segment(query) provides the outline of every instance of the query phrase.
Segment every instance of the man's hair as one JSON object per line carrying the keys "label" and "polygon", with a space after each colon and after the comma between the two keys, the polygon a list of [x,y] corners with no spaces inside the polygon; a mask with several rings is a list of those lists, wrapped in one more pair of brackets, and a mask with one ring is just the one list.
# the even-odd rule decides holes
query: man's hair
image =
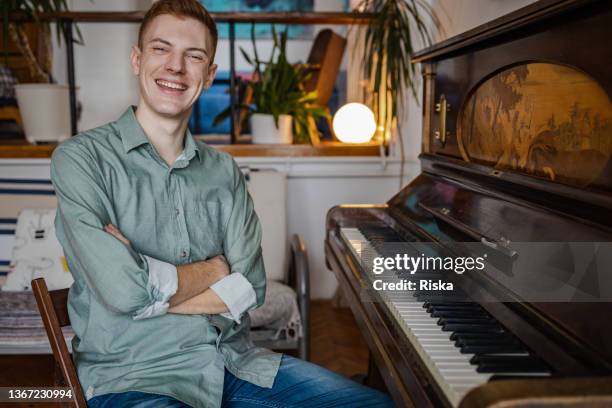
{"label": "man's hair", "polygon": [[192,18],[200,22],[206,26],[212,36],[213,44],[213,48],[211,52],[210,61],[212,63],[215,55],[218,38],[218,33],[216,25],[210,14],[198,0],[159,0],[152,5],[145,15],[139,29],[138,41],[138,45],[141,50],[143,49],[143,36],[147,28],[154,19],[161,15],[169,14],[179,18]]}

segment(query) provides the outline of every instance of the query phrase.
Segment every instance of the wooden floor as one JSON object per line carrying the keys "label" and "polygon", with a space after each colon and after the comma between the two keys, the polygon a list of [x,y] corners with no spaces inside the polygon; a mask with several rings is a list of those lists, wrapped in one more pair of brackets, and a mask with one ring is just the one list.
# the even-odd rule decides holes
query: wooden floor
{"label": "wooden floor", "polygon": [[360,333],[349,308],[333,308],[331,301],[312,301],[311,306],[311,361],[326,368],[348,377],[358,374],[366,374],[368,365],[368,351],[367,346]]}

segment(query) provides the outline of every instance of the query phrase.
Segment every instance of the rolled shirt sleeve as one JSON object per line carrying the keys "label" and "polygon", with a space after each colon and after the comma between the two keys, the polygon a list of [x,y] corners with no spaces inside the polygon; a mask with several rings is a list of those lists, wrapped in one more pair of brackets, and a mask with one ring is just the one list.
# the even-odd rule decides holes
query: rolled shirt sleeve
{"label": "rolled shirt sleeve", "polygon": [[228,308],[229,313],[222,313],[222,316],[233,319],[237,323],[241,323],[241,318],[243,313],[256,305],[256,295],[252,285],[241,273],[233,273],[229,275],[213,284],[210,288],[218,295]]}
{"label": "rolled shirt sleeve", "polygon": [[145,306],[133,315],[134,321],[166,314],[169,307],[169,299],[178,291],[178,278],[176,266],[159,260],[143,254],[143,256],[148,266],[149,276],[148,285],[153,293],[155,302]]}
{"label": "rolled shirt sleeve", "polygon": [[[136,316],[156,313],[162,313],[164,309],[155,305],[163,300],[168,292],[162,292],[154,283],[161,284],[161,278],[149,274],[150,263],[141,254],[103,230],[104,225],[111,223],[119,227],[111,198],[103,179],[95,157],[87,148],[79,143],[79,136],[75,136],[55,149],[51,163],[51,177],[58,200],[58,209],[55,222],[57,238],[62,246],[70,269],[77,283],[88,287],[96,298],[112,313]],[[165,276],[171,274],[166,271],[159,274]]]}

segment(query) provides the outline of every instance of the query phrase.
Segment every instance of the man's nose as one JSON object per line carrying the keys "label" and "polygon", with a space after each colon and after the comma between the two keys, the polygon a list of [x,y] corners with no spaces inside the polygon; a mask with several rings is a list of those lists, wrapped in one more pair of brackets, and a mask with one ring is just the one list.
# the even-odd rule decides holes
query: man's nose
{"label": "man's nose", "polygon": [[169,72],[176,73],[184,73],[184,59],[180,52],[179,54],[175,52],[170,54],[166,63],[166,68]]}

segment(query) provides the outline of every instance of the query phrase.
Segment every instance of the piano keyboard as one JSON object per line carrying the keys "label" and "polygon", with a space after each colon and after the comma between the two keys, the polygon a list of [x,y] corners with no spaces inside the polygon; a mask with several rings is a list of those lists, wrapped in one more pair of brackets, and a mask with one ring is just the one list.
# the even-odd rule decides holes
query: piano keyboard
{"label": "piano keyboard", "polygon": [[[452,406],[457,406],[468,391],[491,380],[508,378],[550,376],[550,371],[546,365],[530,353],[520,341],[502,326],[478,304],[465,299],[461,301],[434,300],[422,292],[398,291],[380,291],[381,298],[393,315]],[[389,227],[340,228],[341,236],[357,259],[361,260],[363,256],[394,256],[394,254],[386,254],[381,244],[385,242],[406,242]],[[395,272],[385,273],[375,277],[390,282],[397,282],[401,279]],[[362,254],[362,246],[363,242],[368,242],[367,247],[375,253]]]}

